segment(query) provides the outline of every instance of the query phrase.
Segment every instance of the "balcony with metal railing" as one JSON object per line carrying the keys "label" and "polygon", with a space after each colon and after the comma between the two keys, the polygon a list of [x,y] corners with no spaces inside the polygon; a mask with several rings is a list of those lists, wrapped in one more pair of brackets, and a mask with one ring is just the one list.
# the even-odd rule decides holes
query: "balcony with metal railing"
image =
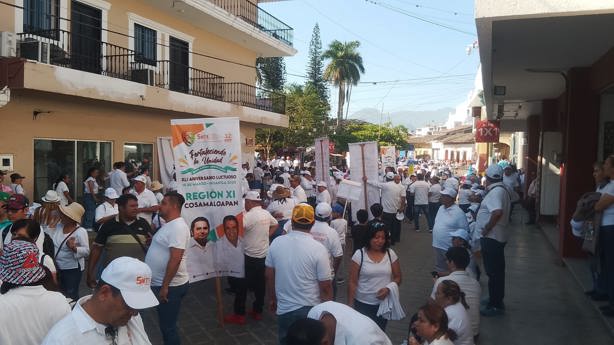
{"label": "balcony with metal railing", "polygon": [[45,30],[26,33],[19,33],[18,52],[20,57],[39,61],[53,65],[135,82],[209,99],[231,103],[252,108],[284,114],[285,110],[285,95],[255,87],[247,84],[235,82],[225,82],[224,77],[202,70],[175,62],[171,60],[148,60],[134,50],[106,42],[93,41],[88,38],[79,36],[63,30]]}
{"label": "balcony with metal railing", "polygon": [[265,33],[281,41],[290,46],[293,46],[293,28],[289,26],[257,5],[248,0],[206,0],[234,15],[253,26]]}

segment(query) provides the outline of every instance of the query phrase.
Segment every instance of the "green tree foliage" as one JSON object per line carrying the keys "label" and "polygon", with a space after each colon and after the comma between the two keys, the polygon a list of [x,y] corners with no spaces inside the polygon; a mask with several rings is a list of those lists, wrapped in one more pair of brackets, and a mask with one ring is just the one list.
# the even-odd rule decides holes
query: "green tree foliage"
{"label": "green tree foliage", "polygon": [[337,116],[337,127],[343,119],[343,109],[345,102],[348,97],[351,86],[357,84],[361,76],[365,71],[363,64],[363,60],[358,50],[361,42],[355,41],[341,43],[341,42],[336,40],[330,43],[329,47],[323,54],[324,59],[330,60],[324,71],[324,78],[329,81],[334,85],[338,87],[339,94]]}
{"label": "green tree foliage", "polygon": [[282,57],[275,57],[263,58],[261,57],[256,59],[257,76],[258,82],[263,88],[274,91],[282,91],[284,87],[286,76],[285,63]]}
{"label": "green tree foliage", "polygon": [[394,126],[390,123],[386,123],[381,125],[374,124],[356,120],[349,120],[343,122],[342,126],[337,127],[336,134],[330,136],[335,143],[337,151],[348,151],[348,143],[371,141],[377,141],[382,146],[395,146],[399,148],[403,148],[407,146],[408,133],[408,129],[402,125]]}
{"label": "green tree foliage", "polygon": [[306,71],[307,79],[306,85],[314,87],[322,100],[328,103],[328,88],[327,83],[323,76],[324,64],[322,53],[322,43],[320,37],[320,29],[317,23],[314,28],[309,46],[309,58]]}
{"label": "green tree foliage", "polygon": [[293,84],[288,87],[285,92],[286,98],[286,113],[289,117],[289,127],[286,129],[270,129],[262,128],[257,130],[256,138],[258,143],[264,150],[267,157],[272,153],[279,149],[286,148],[307,147],[313,145],[315,138],[325,134],[327,126],[327,121],[328,103],[320,99],[316,89],[310,85],[306,86]]}

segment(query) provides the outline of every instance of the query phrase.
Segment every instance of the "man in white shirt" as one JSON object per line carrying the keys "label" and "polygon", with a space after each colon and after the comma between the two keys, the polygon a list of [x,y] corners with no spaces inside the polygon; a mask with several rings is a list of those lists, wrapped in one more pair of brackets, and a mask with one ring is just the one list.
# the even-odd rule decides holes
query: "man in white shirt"
{"label": "man in white shirt", "polygon": [[406,198],[405,188],[401,183],[401,177],[391,172],[387,172],[385,177],[387,182],[383,183],[370,181],[366,180],[367,183],[381,190],[381,204],[384,212],[382,218],[391,234],[391,245],[393,245],[397,242],[400,242],[401,226],[401,222],[396,217],[397,213],[401,213],[404,211]]}
{"label": "man in white shirt", "polygon": [[46,275],[43,267],[39,265],[39,257],[40,253],[36,245],[32,242],[17,238],[4,247],[4,251],[0,259],[0,280],[6,284],[3,288],[10,284],[12,286],[0,296],[0,344],[39,345],[45,336],[54,325],[66,315],[70,313],[70,307],[65,297],[60,293],[46,290],[43,285]]}
{"label": "man in white shirt", "polygon": [[125,163],[121,161],[114,163],[114,169],[110,176],[110,187],[116,191],[118,195],[122,194],[123,189],[130,186],[125,169]]}
{"label": "man in white shirt", "polygon": [[311,237],[309,232],[315,221],[314,209],[310,205],[300,204],[294,207],[292,215],[292,231],[287,235],[278,237],[271,245],[265,261],[268,293],[270,306],[270,310],[277,313],[279,344],[286,345],[287,330],[294,321],[306,317],[312,306],[332,299],[332,288],[331,284],[332,276],[326,248]]}
{"label": "man in white shirt", "polygon": [[434,222],[432,243],[435,259],[435,272],[445,272],[447,269],[447,265],[445,253],[451,246],[451,233],[459,229],[463,229],[468,230],[468,223],[466,215],[455,202],[457,194],[454,189],[449,188],[442,191],[440,200],[442,204],[438,211]]}
{"label": "man in white shirt", "polygon": [[147,180],[144,175],[138,175],[134,180],[134,189],[133,194],[137,197],[138,201],[138,217],[145,219],[151,226],[153,218],[153,214],[158,211],[159,207],[158,201],[154,193],[150,190],[146,188],[146,184]]}
{"label": "man in white shirt", "polygon": [[318,192],[317,196],[316,197],[316,204],[322,203],[326,203],[330,205],[332,203],[332,199],[328,190],[328,186],[326,182],[322,181],[321,181],[316,184]]}
{"label": "man in white shirt", "polygon": [[165,344],[179,344],[180,340],[176,324],[178,319],[182,299],[187,294],[189,277],[187,271],[185,250],[188,245],[190,237],[189,227],[181,216],[182,207],[185,201],[184,197],[176,192],[169,192],[165,196],[160,207],[160,215],[167,222],[154,235],[146,256],[145,261],[152,271],[152,289],[158,296],[160,303],[157,309],[159,317],[160,327]]}
{"label": "man in white shirt", "polygon": [[471,324],[474,338],[479,335],[480,313],[479,313],[481,294],[481,284],[468,273],[466,269],[470,261],[470,256],[466,248],[458,247],[450,247],[445,255],[447,262],[448,270],[450,274],[446,276],[440,277],[435,281],[431,295],[431,299],[435,299],[435,294],[440,283],[445,280],[450,280],[454,281],[458,284],[465,296],[466,301],[469,306],[468,312],[471,319]]}
{"label": "man in white shirt", "polygon": [[509,237],[508,223],[511,204],[510,193],[502,182],[503,170],[499,165],[493,164],[486,171],[486,181],[487,192],[482,201],[476,217],[476,230],[482,234],[480,241],[483,260],[485,269],[488,276],[489,302],[481,311],[483,316],[496,316],[504,313],[504,306],[503,302],[505,286],[505,263],[504,248]]}
{"label": "man in white shirt", "polygon": [[[430,187],[429,183],[424,180],[424,175],[420,173],[416,175],[417,181],[412,184],[409,188],[410,193],[414,194],[414,226],[416,231],[419,232],[420,230],[420,214],[423,213],[427,220],[427,224],[429,219],[428,204],[428,192]],[[432,231],[432,224],[429,224],[429,230]]]}
{"label": "man in white shirt", "polygon": [[104,195],[105,201],[96,208],[95,217],[95,221],[99,227],[100,226],[108,221],[112,219],[119,213],[118,206],[115,201],[120,197],[113,188],[107,188]]}
{"label": "man in white shirt", "polygon": [[301,177],[299,176],[293,176],[290,180],[290,184],[292,192],[292,196],[296,201],[296,203],[306,203],[307,201],[307,195],[304,189],[301,185]]}
{"label": "man in white shirt", "polygon": [[264,175],[264,171],[262,168],[261,163],[257,163],[256,167],[253,169],[254,179],[259,182],[262,182],[262,178]]}
{"label": "man in white shirt", "polygon": [[[255,298],[250,315],[254,320],[261,320],[263,311],[265,291],[265,259],[267,255],[269,247],[269,238],[276,230],[278,226],[277,220],[267,211],[261,208],[262,201],[258,192],[250,191],[245,196],[245,212],[243,222],[244,231],[243,242],[245,266],[245,281],[247,290],[254,291]],[[242,299],[242,309],[244,315],[236,315],[240,317],[230,318],[230,323],[245,323],[245,298]]]}
{"label": "man in white shirt", "polygon": [[[331,219],[332,209],[330,205],[326,203],[319,203],[315,209],[315,222],[310,231],[310,233],[314,239],[324,245],[329,254],[329,258],[332,271],[335,276],[334,281],[338,278],[336,276],[343,257],[343,249],[340,238],[336,230],[329,226],[329,223]],[[336,296],[336,284],[333,284],[333,300]]]}
{"label": "man in white shirt", "polygon": [[535,224],[536,218],[536,197],[538,180],[536,176],[536,172],[532,171],[530,175],[531,177],[531,181],[527,190],[526,204],[526,208],[529,215],[528,221],[524,224],[529,225]]}
{"label": "man in white shirt", "polygon": [[433,227],[435,218],[438,210],[441,205],[440,198],[440,193],[444,187],[439,183],[439,179],[437,176],[433,176],[430,180],[431,185],[430,186],[428,194],[429,208],[429,225],[431,229]]}
{"label": "man in white shirt", "polygon": [[301,179],[301,186],[305,191],[307,195],[308,199],[313,198],[313,202],[315,202],[316,191],[314,185],[315,187],[315,182],[312,177],[311,173],[307,170],[306,170],[301,173],[302,174]]}
{"label": "man in white shirt", "polygon": [[137,259],[126,257],[120,257],[111,262],[102,273],[101,278],[92,295],[82,297],[75,305],[71,313],[58,322],[47,335],[42,344],[47,345],[84,345],[123,344],[144,345],[151,344],[146,333],[141,317],[138,311],[156,306],[158,302],[150,287],[152,274],[150,268],[145,264]]}
{"label": "man in white shirt", "polygon": [[[373,320],[350,307],[344,304],[328,301],[313,307],[308,314],[308,319],[317,320],[325,327],[325,338],[323,343],[329,344],[348,345],[359,344],[382,345],[393,345],[388,337]],[[296,326],[292,326],[292,331],[289,335],[290,339],[300,330],[301,324],[305,325],[305,320],[299,320]]]}
{"label": "man in white shirt", "polygon": [[291,176],[289,173],[289,168],[284,166],[282,174],[279,176],[283,178],[283,183],[284,187],[289,188],[290,188],[290,180]]}

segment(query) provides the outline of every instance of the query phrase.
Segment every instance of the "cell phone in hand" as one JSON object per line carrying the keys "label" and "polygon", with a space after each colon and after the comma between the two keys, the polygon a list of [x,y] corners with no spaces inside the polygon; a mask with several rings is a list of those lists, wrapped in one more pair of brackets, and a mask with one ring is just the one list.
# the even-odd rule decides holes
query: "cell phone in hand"
{"label": "cell phone in hand", "polygon": [[431,274],[433,278],[439,278],[439,276],[437,272],[436,271],[432,271]]}

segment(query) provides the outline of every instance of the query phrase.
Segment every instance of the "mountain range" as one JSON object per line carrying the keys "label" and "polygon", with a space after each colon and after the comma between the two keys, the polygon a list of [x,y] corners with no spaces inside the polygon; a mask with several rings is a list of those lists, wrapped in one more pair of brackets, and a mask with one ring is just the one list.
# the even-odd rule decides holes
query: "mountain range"
{"label": "mountain range", "polygon": [[394,125],[402,125],[406,127],[410,130],[414,130],[432,123],[441,124],[445,122],[448,118],[449,113],[455,111],[451,106],[434,110],[423,110],[417,111],[407,110],[391,112],[390,113],[384,112],[383,116],[381,116],[381,111],[374,108],[363,108],[349,115],[348,119],[358,119],[379,125],[381,119],[382,122],[390,121]]}

